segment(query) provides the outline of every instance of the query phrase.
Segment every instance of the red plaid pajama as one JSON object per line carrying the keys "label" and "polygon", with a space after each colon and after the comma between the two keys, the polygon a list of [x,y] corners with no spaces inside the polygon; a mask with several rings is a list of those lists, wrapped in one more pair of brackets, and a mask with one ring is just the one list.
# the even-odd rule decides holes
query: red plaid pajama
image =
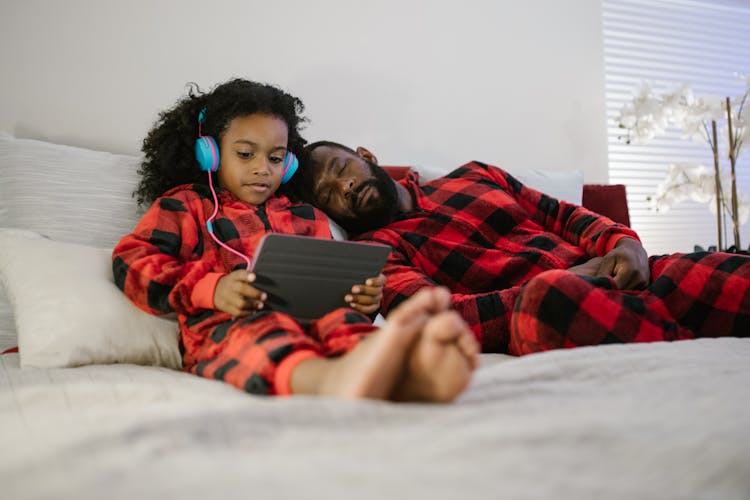
{"label": "red plaid pajama", "polygon": [[245,318],[231,318],[228,314],[216,312],[202,322],[189,327],[191,336],[205,339],[196,351],[184,353],[184,369],[192,374],[224,381],[246,392],[257,394],[287,394],[291,372],[282,368],[283,362],[296,353],[310,352],[323,357],[335,356],[352,350],[366,334],[375,329],[367,316],[346,308],[340,308],[329,313],[308,325],[302,325],[289,315],[268,311],[261,311]]}
{"label": "red plaid pajama", "polygon": [[441,284],[452,291],[452,305],[470,325],[485,352],[506,352],[522,354],[538,350],[613,342],[637,342],[719,335],[749,335],[748,257],[724,254],[664,256],[650,259],[653,284],[644,292],[623,292],[615,289],[613,280],[584,278],[565,270],[611,250],[622,237],[638,239],[635,232],[600,215],[529,188],[499,168],[473,161],[438,179],[420,185],[414,174],[401,181],[416,201],[416,208],[385,227],[363,235],[358,238],[388,244],[394,248],[383,271],[387,278],[382,308],[383,315],[423,287]]}
{"label": "red plaid pajama", "polygon": [[705,337],[750,335],[750,257],[723,253],[672,254],[650,258],[651,284],[643,291],[619,291],[611,278],[595,278],[580,276],[564,270],[548,271],[537,276],[524,286],[516,303],[511,321],[509,353],[516,355],[559,348],[616,343],[664,341]]}
{"label": "red plaid pajama", "polygon": [[[290,358],[299,363],[303,358],[294,353],[304,353],[325,356],[336,355],[354,348],[362,336],[374,329],[368,317],[350,309],[338,309],[304,327],[291,317],[279,313],[260,311],[246,318],[235,318],[213,309],[213,287],[220,277],[245,266],[244,260],[216,244],[207,231],[206,220],[214,209],[212,197],[206,186],[186,185],[171,190],[154,202],[131,234],[124,236],[113,251],[113,271],[116,284],[135,305],[152,315],[177,312],[184,369],[197,375],[222,380],[250,393],[273,394],[286,392],[291,374]],[[248,205],[224,190],[218,193],[220,208],[213,225],[215,233],[225,244],[246,255],[252,255],[261,237],[270,232],[331,238],[327,217],[309,204],[294,204],[282,196],[274,196],[261,206]],[[193,291],[206,289],[209,297]]]}
{"label": "red plaid pajama", "polygon": [[393,249],[383,271],[387,278],[381,310],[384,315],[421,288],[438,284],[448,287],[452,293],[452,305],[467,322],[481,344],[483,352],[507,352],[511,314],[522,285],[539,274],[554,269],[565,269],[583,262],[594,256],[604,256],[622,237],[639,238],[632,230],[579,206],[552,198],[523,184],[501,169],[473,161],[442,177],[420,185],[414,173],[399,182],[411,192],[417,206],[415,210],[400,216],[388,226],[360,236],[359,239],[389,244]]}

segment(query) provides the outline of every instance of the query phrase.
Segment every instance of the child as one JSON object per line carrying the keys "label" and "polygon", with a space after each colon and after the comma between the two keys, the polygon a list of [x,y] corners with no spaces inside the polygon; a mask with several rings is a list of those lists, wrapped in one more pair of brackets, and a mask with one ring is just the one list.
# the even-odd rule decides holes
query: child
{"label": "child", "polygon": [[139,172],[143,176],[136,192],[139,203],[153,202],[131,235],[124,236],[113,251],[113,270],[118,287],[140,308],[154,314],[177,312],[184,369],[193,374],[224,381],[250,393],[284,395],[297,393],[412,401],[452,401],[467,385],[478,360],[478,345],[462,319],[448,309],[449,295],[443,288],[430,289],[407,300],[390,315],[384,328],[376,329],[365,314],[378,310],[383,282],[382,275],[354,288],[347,298],[351,308],[339,308],[304,326],[286,314],[263,310],[264,293],[252,286],[254,276],[247,271],[250,256],[264,233],[274,232],[331,238],[326,216],[308,204],[294,203],[276,190],[294,174],[296,160],[291,152],[300,150],[305,141],[299,135],[302,101],[272,86],[235,78],[204,94],[193,88],[174,108],[163,113],[142,144],[145,157]]}

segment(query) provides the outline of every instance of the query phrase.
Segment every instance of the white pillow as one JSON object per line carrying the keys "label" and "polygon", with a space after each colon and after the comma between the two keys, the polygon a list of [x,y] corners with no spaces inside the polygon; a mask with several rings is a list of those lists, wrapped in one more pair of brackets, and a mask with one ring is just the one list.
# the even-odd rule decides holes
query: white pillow
{"label": "white pillow", "polygon": [[[132,231],[140,216],[132,194],[138,182],[137,170],[140,159],[135,156],[121,155],[27,139],[19,139],[4,133],[0,134],[0,226],[20,228],[35,231],[58,241],[77,243],[104,248],[112,248],[121,236]],[[0,290],[0,352],[17,344],[13,318],[5,290]]]}
{"label": "white pillow", "polygon": [[[584,180],[582,170],[557,170],[535,169],[504,169],[525,185],[559,200],[563,200],[581,206]],[[422,180],[430,180],[447,174],[452,170],[434,166],[420,165],[412,168],[418,171]]]}
{"label": "white pillow", "polygon": [[528,170],[508,170],[508,172],[525,185],[559,200],[563,200],[579,206],[582,204],[583,180],[583,172],[580,170],[560,171],[537,169],[530,169]]}
{"label": "white pillow", "polygon": [[0,229],[0,277],[12,306],[15,318],[21,366],[65,367],[89,364],[128,363],[147,365],[158,365],[178,369],[182,365],[178,345],[178,326],[174,320],[148,314],[135,307],[114,284],[111,267],[111,250],[55,241],[45,238],[34,232],[15,229]]}

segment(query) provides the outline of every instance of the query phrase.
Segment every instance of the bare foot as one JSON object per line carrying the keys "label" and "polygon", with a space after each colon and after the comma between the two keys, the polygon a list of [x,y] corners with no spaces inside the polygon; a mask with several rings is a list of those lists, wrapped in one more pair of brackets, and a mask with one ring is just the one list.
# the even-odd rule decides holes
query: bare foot
{"label": "bare foot", "polygon": [[312,393],[347,398],[391,399],[398,384],[402,381],[412,348],[415,346],[430,318],[447,307],[445,298],[446,290],[438,288],[422,290],[403,303],[390,314],[385,325],[362,342],[351,352],[336,358],[321,359],[317,358],[301,362],[292,374],[291,386],[293,393]]}
{"label": "bare foot", "polygon": [[396,399],[402,401],[451,402],[468,386],[473,372],[479,364],[479,345],[470,329],[460,315],[454,311],[444,311],[431,318],[427,323],[414,347],[408,360],[405,375],[395,394]]}

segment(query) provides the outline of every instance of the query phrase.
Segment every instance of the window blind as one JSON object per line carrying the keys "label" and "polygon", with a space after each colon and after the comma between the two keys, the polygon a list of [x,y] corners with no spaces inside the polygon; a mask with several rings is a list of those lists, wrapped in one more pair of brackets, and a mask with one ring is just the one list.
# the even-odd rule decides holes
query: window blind
{"label": "window blind", "polygon": [[[688,200],[675,204],[666,212],[657,212],[651,209],[648,197],[654,195],[659,184],[665,179],[667,167],[672,163],[695,163],[704,165],[713,171],[713,157],[708,143],[698,143],[683,138],[680,130],[668,128],[667,133],[641,145],[625,144],[624,130],[618,127],[617,118],[623,105],[635,95],[644,81],[650,83],[656,93],[670,92],[682,84],[689,84],[695,94],[736,98],[745,92],[745,82],[736,77],[736,73],[750,74],[750,1],[644,0],[602,0],[602,9],[608,139],[609,181],[626,185],[632,226],[640,235],[649,254],[692,251],[695,244],[703,246],[715,245],[717,239],[716,216],[709,211],[709,205]],[[736,165],[738,189],[750,197],[750,144],[745,144]],[[746,250],[750,244],[750,221],[741,226],[741,246]],[[727,218],[723,231],[725,247],[733,244],[731,221]],[[721,164],[728,169],[726,138],[719,137]]]}

